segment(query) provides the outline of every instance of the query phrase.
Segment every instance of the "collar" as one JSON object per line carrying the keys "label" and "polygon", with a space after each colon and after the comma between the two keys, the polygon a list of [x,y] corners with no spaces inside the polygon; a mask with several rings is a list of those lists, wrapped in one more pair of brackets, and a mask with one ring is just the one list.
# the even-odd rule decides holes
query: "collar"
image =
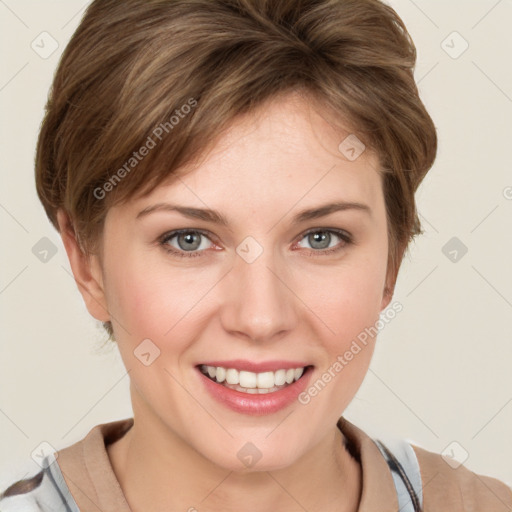
{"label": "collar", "polygon": [[[128,418],[98,425],[92,428],[85,438],[72,445],[57,452],[57,462],[71,493],[80,509],[85,512],[131,512],[125,497],[111,465],[106,446],[120,438],[133,426],[134,418]],[[348,451],[362,466],[362,492],[358,512],[396,512],[398,505],[397,495],[390,469],[373,439],[359,428],[341,416],[336,425],[345,437]]]}

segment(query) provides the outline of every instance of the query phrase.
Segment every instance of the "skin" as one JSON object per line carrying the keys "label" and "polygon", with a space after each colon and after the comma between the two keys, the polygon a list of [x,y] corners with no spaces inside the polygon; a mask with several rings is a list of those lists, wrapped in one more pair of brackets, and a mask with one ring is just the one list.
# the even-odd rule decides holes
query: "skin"
{"label": "skin", "polygon": [[[217,403],[202,386],[195,365],[207,360],[236,358],[258,361],[278,359],[307,361],[314,366],[313,384],[350,346],[358,334],[378,320],[380,312],[389,304],[396,276],[387,270],[388,243],[385,205],[377,157],[367,150],[352,163],[339,152],[338,145],[349,133],[335,129],[301,96],[290,93],[235,121],[200,163],[190,167],[184,175],[158,186],[151,194],[111,208],[107,214],[99,253],[88,258],[80,252],[65,213],[59,212],[61,232],[75,278],[90,314],[100,321],[112,321],[121,356],[130,375],[130,388],[135,424],[125,436],[107,448],[113,468],[132,510],[189,510],[265,512],[269,510],[304,511],[357,511],[361,490],[361,466],[348,454],[336,423],[360,387],[373,356],[374,338],[306,405],[297,402],[274,414],[258,416],[241,415]],[[202,238],[195,257],[181,258],[167,252],[158,239],[170,231],[181,228],[206,230],[211,236]],[[186,217],[175,211],[158,211],[136,219],[142,209],[163,202],[217,210],[228,220],[228,227]],[[336,201],[355,201],[369,206],[370,212],[351,209],[295,224],[291,220],[298,211]],[[347,244],[333,232],[327,246],[341,249],[328,255],[319,242],[304,233],[312,229],[322,232],[338,228],[352,234],[353,243]],[[264,251],[253,263],[247,263],[235,250],[248,235],[255,239]],[[160,356],[147,367],[132,352],[148,337],[160,350]],[[254,467],[245,468],[236,454],[250,440],[263,455]],[[179,252],[178,236],[166,243]]]}

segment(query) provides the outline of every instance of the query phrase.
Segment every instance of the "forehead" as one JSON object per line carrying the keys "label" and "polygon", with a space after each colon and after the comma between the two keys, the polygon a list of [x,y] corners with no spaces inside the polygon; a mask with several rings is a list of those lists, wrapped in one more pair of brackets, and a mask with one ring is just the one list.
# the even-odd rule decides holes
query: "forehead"
{"label": "forehead", "polygon": [[355,136],[348,130],[331,124],[323,111],[315,103],[295,94],[289,94],[268,102],[256,110],[238,117],[214,141],[209,151],[194,163],[181,167],[179,172],[158,186],[147,196],[129,201],[129,207],[134,209],[146,206],[151,203],[186,195],[187,201],[199,206],[211,206],[223,202],[224,207],[243,206],[260,209],[278,204],[290,206],[300,200],[303,206],[328,199],[363,200],[368,203],[377,203],[382,197],[382,186],[377,155],[365,149],[357,159],[351,160],[339,149],[342,142],[350,136],[349,141]]}

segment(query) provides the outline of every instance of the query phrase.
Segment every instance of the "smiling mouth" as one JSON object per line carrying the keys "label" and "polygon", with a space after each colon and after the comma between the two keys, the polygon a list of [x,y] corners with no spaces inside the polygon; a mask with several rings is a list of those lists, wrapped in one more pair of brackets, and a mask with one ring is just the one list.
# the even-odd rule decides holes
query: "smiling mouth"
{"label": "smiling mouth", "polygon": [[286,369],[281,369],[274,371],[267,371],[258,373],[217,366],[210,366],[201,364],[197,367],[205,376],[214,382],[228,388],[245,393],[252,394],[260,394],[273,393],[289,386],[303,377],[306,372],[313,368],[312,364],[302,367]]}

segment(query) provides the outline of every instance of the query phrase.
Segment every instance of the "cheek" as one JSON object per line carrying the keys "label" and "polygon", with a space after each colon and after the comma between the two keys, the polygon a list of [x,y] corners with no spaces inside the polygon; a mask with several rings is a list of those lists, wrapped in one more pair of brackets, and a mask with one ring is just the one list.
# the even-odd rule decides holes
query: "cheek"
{"label": "cheek", "polygon": [[371,257],[365,258],[358,256],[357,261],[349,260],[339,266],[328,269],[322,269],[322,272],[309,276],[303,283],[301,297],[307,297],[307,304],[325,325],[326,338],[333,349],[341,348],[367,327],[375,324],[379,317],[385,281],[386,262],[381,258]]}
{"label": "cheek", "polygon": [[[345,262],[306,281],[302,289],[303,296],[308,298],[308,306],[320,319],[321,326],[318,332],[324,354],[318,376],[322,381],[315,387],[319,390],[327,388],[324,399],[319,401],[315,407],[327,407],[336,403],[335,412],[341,413],[354,397],[366,374],[371,361],[377,334],[376,324],[379,318],[386,272],[386,248],[384,243],[372,246],[372,250],[354,252],[354,258],[347,258]],[[314,389],[313,394],[318,392]]]}
{"label": "cheek", "polygon": [[318,418],[330,417],[333,422],[340,416],[355,396],[367,373],[374,349],[377,332],[375,327],[379,318],[385,275],[385,266],[375,254],[364,259],[360,253],[356,261],[348,261],[325,274],[317,274],[315,278],[307,279],[302,289],[302,293],[307,295],[308,307],[321,321],[311,321],[319,326],[315,334],[323,353],[315,379],[300,397],[300,402],[312,408],[311,414]]}
{"label": "cheek", "polygon": [[151,263],[141,255],[131,255],[125,254],[123,258],[123,265],[117,267],[110,264],[107,299],[114,324],[122,324],[123,328],[119,326],[120,338],[125,342],[130,338],[129,345],[135,345],[147,338],[153,340],[161,347],[172,339],[173,347],[180,341],[175,337],[185,338],[195,336],[189,330],[198,324],[193,317],[201,311],[199,305],[203,297],[218,279],[217,273],[211,269],[198,270],[197,268],[173,268],[161,261]]}
{"label": "cheek", "polygon": [[317,282],[316,293],[311,293],[312,310],[317,311],[326,327],[318,331],[324,333],[320,339],[324,354],[316,379],[306,391],[312,397],[320,397],[313,405],[318,414],[333,415],[333,418],[341,415],[356,394],[367,373],[373,353],[378,332],[376,326],[379,318],[385,269],[375,265],[357,266],[342,268],[328,280],[321,283]]}
{"label": "cheek", "polygon": [[164,319],[162,312],[159,307],[162,301],[154,287],[154,283],[148,271],[128,258],[125,258],[122,267],[110,267],[109,279],[107,288],[109,309],[114,321],[124,327],[119,329],[124,337],[127,330],[133,337],[141,335],[149,338],[152,333],[147,331],[147,327],[151,325],[156,329],[155,319]]}

